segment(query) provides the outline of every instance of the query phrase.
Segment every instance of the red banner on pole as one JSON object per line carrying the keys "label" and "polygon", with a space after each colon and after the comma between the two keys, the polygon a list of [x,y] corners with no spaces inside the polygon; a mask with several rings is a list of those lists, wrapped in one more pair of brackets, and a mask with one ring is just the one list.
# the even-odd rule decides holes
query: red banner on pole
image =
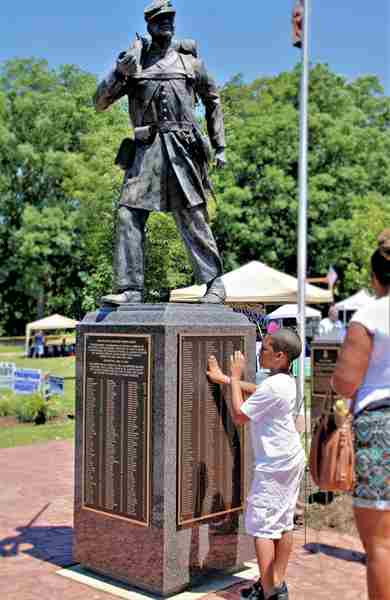
{"label": "red banner on pole", "polygon": [[297,0],[297,1],[293,9],[292,18],[292,36],[293,46],[298,48],[302,48],[303,31],[304,11],[304,0]]}

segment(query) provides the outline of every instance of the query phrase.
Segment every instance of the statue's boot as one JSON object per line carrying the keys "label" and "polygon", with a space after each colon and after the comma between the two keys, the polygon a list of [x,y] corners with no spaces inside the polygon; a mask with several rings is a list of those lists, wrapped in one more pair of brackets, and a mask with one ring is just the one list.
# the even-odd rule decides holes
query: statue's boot
{"label": "statue's boot", "polygon": [[200,299],[200,303],[205,304],[223,304],[226,298],[226,290],[222,279],[219,277],[208,283],[206,294]]}
{"label": "statue's boot", "polygon": [[109,305],[119,305],[135,303],[143,303],[143,292],[136,290],[125,290],[117,294],[110,294],[102,297],[101,300],[102,304]]}

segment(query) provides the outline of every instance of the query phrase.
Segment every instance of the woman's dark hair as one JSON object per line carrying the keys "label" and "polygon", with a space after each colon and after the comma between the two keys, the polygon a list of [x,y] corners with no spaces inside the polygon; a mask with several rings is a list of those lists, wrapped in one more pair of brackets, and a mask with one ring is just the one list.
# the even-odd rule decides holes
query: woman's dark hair
{"label": "woman's dark hair", "polygon": [[270,335],[273,350],[276,352],[282,352],[287,355],[289,364],[291,364],[295,359],[299,357],[302,351],[302,344],[300,338],[294,330],[286,328],[283,328]]}
{"label": "woman's dark hair", "polygon": [[380,284],[386,287],[390,287],[390,229],[385,229],[378,238],[378,247],[371,258],[371,266],[372,270]]}

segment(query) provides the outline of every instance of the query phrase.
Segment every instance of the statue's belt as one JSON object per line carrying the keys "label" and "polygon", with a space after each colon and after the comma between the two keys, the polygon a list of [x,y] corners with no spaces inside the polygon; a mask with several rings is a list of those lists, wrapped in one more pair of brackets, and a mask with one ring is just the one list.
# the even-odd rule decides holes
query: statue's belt
{"label": "statue's belt", "polygon": [[159,121],[157,122],[153,122],[141,127],[136,127],[134,130],[134,135],[135,139],[140,141],[147,142],[156,132],[165,133],[179,131],[192,131],[194,128],[194,124],[190,122],[170,121]]}
{"label": "statue's belt", "polygon": [[[158,132],[165,133],[178,131],[189,132],[194,132],[196,139],[201,142],[203,150],[203,159],[206,163],[210,160],[211,152],[209,145],[208,139],[197,129],[196,124],[190,122],[172,121],[156,121],[134,129],[134,136],[135,140],[147,145],[153,144]],[[136,152],[136,143],[133,139],[127,138],[123,140],[116,156],[115,163],[125,171],[131,168],[135,158]],[[195,142],[190,135],[188,141],[191,145]]]}
{"label": "statue's belt", "polygon": [[145,71],[139,74],[133,74],[131,77],[132,80],[137,81],[172,81],[194,79],[194,75],[191,73],[176,72],[178,73],[170,72],[157,72],[147,73]]}

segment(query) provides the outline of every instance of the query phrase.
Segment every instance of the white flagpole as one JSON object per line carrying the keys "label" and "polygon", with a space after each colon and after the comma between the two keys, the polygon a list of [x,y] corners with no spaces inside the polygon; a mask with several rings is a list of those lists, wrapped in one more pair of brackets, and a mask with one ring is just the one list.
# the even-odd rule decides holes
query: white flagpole
{"label": "white flagpole", "polygon": [[[304,5],[304,14],[302,44],[302,68],[300,98],[300,139],[299,162],[299,200],[298,223],[298,331],[304,349],[298,361],[298,406],[301,410],[305,400],[305,355],[306,333],[305,307],[306,303],[307,257],[307,218],[308,196],[308,110],[309,78],[309,22],[310,0],[301,0]],[[305,501],[304,505],[305,537],[305,543],[307,543],[308,521],[308,503],[309,479],[307,471],[305,477]],[[306,452],[308,452],[308,445],[310,430],[310,424],[306,407],[305,408],[305,440]]]}
{"label": "white flagpole", "polygon": [[[308,193],[308,104],[309,70],[309,24],[310,0],[304,0],[304,14],[302,44],[302,68],[300,98],[300,140],[299,163],[299,200],[298,223],[298,332],[305,349],[306,329],[305,312],[306,296],[307,261],[307,219]],[[298,376],[298,406],[301,407],[304,402],[305,374],[305,351],[303,351],[299,359]]]}

